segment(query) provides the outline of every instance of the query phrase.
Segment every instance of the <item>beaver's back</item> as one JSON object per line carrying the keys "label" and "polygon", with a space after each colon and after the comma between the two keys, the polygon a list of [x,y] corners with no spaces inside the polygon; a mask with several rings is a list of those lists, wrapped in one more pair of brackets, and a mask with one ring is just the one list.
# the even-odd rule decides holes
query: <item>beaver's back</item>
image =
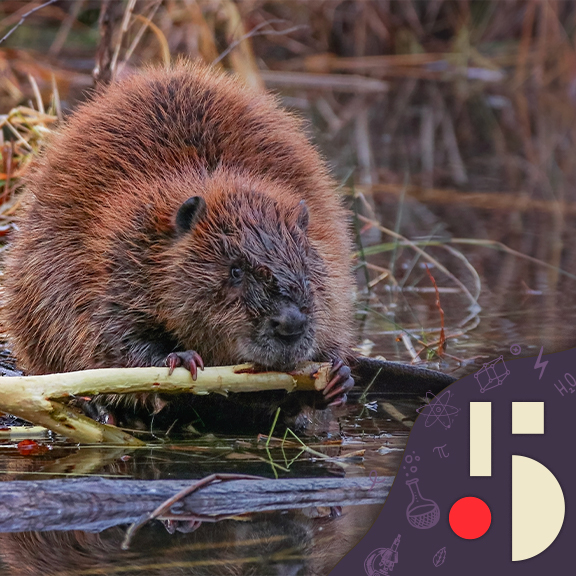
{"label": "beaver's back", "polygon": [[50,174],[50,186],[39,194],[37,200],[43,205],[55,202],[65,206],[71,191],[75,203],[99,203],[106,194],[119,194],[114,188],[116,180],[145,176],[156,177],[160,172],[178,169],[181,165],[191,163],[208,170],[225,165],[285,182],[298,189],[312,209],[334,203],[332,184],[316,151],[303,135],[301,122],[297,118],[280,109],[270,95],[253,92],[234,79],[203,66],[182,63],[170,69],[152,69],[115,84],[89,102],[78,108],[69,124],[54,137],[44,163],[31,185]]}
{"label": "beaver's back", "polygon": [[[115,84],[77,109],[64,128],[54,135],[44,155],[38,160],[28,180],[26,205],[6,266],[6,322],[16,355],[29,371],[37,373],[91,368],[103,327],[95,319],[115,268],[110,266],[111,239],[125,238],[139,244],[142,255],[159,241],[155,234],[147,235],[138,228],[138,205],[146,205],[152,213],[160,211],[157,194],[148,196],[142,183],[177,179],[182,168],[200,173],[225,168],[234,173],[246,173],[286,184],[286,189],[305,200],[310,214],[309,237],[323,257],[329,279],[333,329],[346,344],[351,335],[350,272],[350,243],[346,228],[346,214],[334,192],[334,185],[314,148],[303,135],[300,121],[283,111],[269,95],[255,93],[233,79],[202,66],[181,63],[170,69],[151,69]],[[153,320],[154,312],[146,293],[148,266],[144,260],[135,271],[141,277],[128,283],[129,299],[140,303]],[[184,199],[168,188],[160,204],[171,203],[175,209]],[[158,213],[158,224],[166,215]]]}

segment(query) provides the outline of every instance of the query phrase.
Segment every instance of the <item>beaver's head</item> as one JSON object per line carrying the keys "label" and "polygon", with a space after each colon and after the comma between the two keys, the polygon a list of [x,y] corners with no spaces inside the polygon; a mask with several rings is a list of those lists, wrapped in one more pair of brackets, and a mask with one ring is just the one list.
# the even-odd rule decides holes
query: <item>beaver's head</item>
{"label": "beaver's head", "polygon": [[310,359],[316,354],[315,328],[323,310],[322,302],[325,278],[324,262],[309,239],[309,212],[304,202],[298,199],[294,191],[272,182],[222,172],[205,180],[202,193],[191,197],[181,204],[175,216],[177,258],[179,263],[178,282],[170,289],[179,293],[170,295],[170,301],[179,303],[173,314],[181,320],[178,332],[182,344],[199,352],[208,364],[253,362],[269,369],[290,370],[300,361]]}

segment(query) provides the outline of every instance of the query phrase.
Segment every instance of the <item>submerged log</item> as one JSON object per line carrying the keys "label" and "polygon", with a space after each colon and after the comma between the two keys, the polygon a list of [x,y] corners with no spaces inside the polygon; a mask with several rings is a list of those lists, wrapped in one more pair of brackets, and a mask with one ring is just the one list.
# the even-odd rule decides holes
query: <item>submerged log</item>
{"label": "submerged log", "polygon": [[357,384],[351,394],[362,394],[365,389],[370,386],[369,392],[381,396],[424,396],[428,390],[436,394],[457,380],[448,374],[416,366],[361,356],[357,356],[352,370]]}
{"label": "submerged log", "polygon": [[[152,511],[196,480],[116,480],[101,478],[57,480],[0,482],[0,532],[42,531],[51,530],[82,530],[98,532],[119,524],[131,524]],[[385,476],[375,480],[371,478],[309,478],[266,480],[235,480],[210,484],[182,499],[171,508],[171,515],[228,516],[259,512],[323,506],[328,507],[384,503],[395,477]]]}

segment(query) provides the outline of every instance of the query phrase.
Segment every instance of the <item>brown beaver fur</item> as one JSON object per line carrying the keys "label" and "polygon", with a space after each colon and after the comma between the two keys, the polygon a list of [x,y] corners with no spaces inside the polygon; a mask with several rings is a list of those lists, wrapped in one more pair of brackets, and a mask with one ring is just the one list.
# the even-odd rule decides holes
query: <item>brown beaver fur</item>
{"label": "brown beaver fur", "polygon": [[341,399],[352,383],[349,370],[338,360],[349,358],[353,324],[352,309],[351,243],[347,229],[347,216],[321,158],[305,136],[299,120],[280,108],[272,96],[252,91],[230,77],[201,65],[181,62],[170,69],[150,69],[115,83],[76,110],[64,127],[53,136],[27,180],[26,205],[5,267],[6,322],[15,355],[29,373],[37,374],[102,367],[163,365],[170,354],[170,365],[185,365],[195,372],[198,357],[181,353],[195,350],[209,366],[251,361],[270,369],[290,370],[299,360],[335,361],[335,380],[328,397]]}

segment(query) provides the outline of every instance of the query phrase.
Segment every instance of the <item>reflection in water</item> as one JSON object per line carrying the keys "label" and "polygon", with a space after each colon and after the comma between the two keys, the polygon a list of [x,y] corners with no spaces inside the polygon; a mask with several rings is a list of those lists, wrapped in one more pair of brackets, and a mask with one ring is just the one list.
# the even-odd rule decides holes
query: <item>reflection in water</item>
{"label": "reflection in water", "polygon": [[[358,540],[379,513],[381,505],[346,507],[340,517],[329,518],[329,509],[317,508],[281,513],[274,512],[249,515],[213,524],[204,523],[193,533],[169,533],[159,520],[145,525],[138,531],[128,551],[123,552],[120,548],[127,526],[114,527],[97,534],[80,531],[0,534],[0,573],[7,576],[59,574],[251,574],[256,575],[325,574]],[[300,477],[335,475],[364,476],[374,468],[381,476],[392,475],[399,465],[406,439],[405,427],[395,420],[387,423],[387,428],[398,432],[378,437],[381,421],[358,406],[350,406],[342,422],[350,429],[345,445],[308,440],[309,446],[330,456],[367,449],[366,460],[350,458],[345,467],[311,458],[294,447],[271,447],[267,450],[252,438],[234,439],[207,437],[170,444],[160,444],[140,450],[102,447],[78,449],[65,443],[55,444],[54,449],[35,458],[25,457],[7,444],[0,448],[0,465],[4,480],[61,478],[65,472],[131,478],[197,478],[214,470],[243,470],[274,477],[266,458],[282,466],[290,464],[289,472],[278,471],[284,476]],[[370,434],[360,442],[355,426]],[[387,450],[385,458],[376,451],[383,446]],[[399,407],[408,413],[410,405],[406,404]]]}
{"label": "reflection in water", "polygon": [[60,532],[0,534],[0,566],[5,576],[56,576],[132,574],[136,575],[163,574],[169,576],[187,574],[212,576],[229,575],[288,576],[300,574],[321,574],[324,566],[333,564],[355,544],[355,538],[347,534],[346,525],[354,526],[373,521],[378,511],[359,510],[346,521],[342,518],[330,521],[320,518],[313,518],[305,511],[299,512],[263,514],[204,526],[192,534],[169,534],[158,521],[140,530],[129,552],[121,552],[120,547],[125,531],[120,528],[109,529],[99,534],[80,532]]}

